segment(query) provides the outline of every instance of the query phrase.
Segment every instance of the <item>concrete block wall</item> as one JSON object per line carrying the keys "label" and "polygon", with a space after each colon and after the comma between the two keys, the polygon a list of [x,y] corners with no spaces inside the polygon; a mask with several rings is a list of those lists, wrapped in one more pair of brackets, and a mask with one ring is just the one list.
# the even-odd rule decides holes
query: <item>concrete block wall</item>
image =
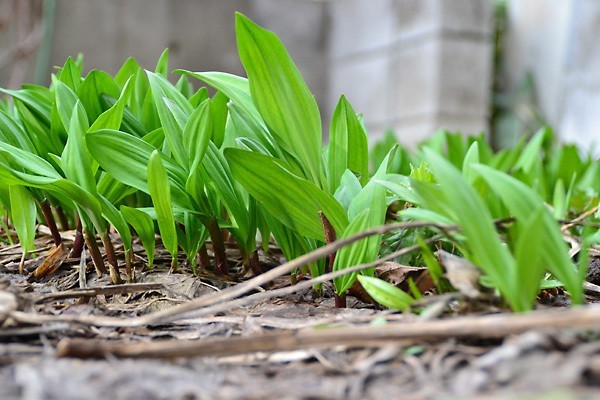
{"label": "concrete block wall", "polygon": [[517,89],[520,82],[528,71],[534,75],[536,87],[536,100],[546,119],[556,130],[564,142],[576,143],[585,148],[594,147],[596,153],[600,152],[600,76],[600,53],[597,39],[600,35],[600,2],[592,0],[565,0],[558,2],[549,2],[542,0],[530,0],[526,1],[510,0],[508,9],[509,31],[506,46],[505,75],[513,91]]}
{"label": "concrete block wall", "polygon": [[440,127],[472,133],[487,129],[491,65],[492,0],[336,0],[322,1],[300,0],[85,0],[58,0],[51,65],[61,65],[67,56],[84,52],[87,68],[100,68],[114,73],[128,56],[134,56],[144,67],[151,68],[164,48],[170,46],[171,66],[199,71],[220,70],[238,74],[244,73],[237,55],[234,28],[234,11],[241,11],[263,26],[276,32],[284,42],[320,105],[325,134],[328,130],[330,116],[341,93],[345,93],[356,110],[363,113],[371,138],[376,139],[388,128],[394,129],[404,144],[413,144],[432,134]]}
{"label": "concrete block wall", "polygon": [[331,3],[330,68],[330,108],[336,103],[338,92],[344,92],[357,111],[363,112],[367,126],[373,138],[379,135],[387,128],[392,128],[403,143],[414,144],[442,128],[470,133],[487,132],[490,100],[492,59],[491,35],[493,27],[492,2],[487,0],[336,0]]}

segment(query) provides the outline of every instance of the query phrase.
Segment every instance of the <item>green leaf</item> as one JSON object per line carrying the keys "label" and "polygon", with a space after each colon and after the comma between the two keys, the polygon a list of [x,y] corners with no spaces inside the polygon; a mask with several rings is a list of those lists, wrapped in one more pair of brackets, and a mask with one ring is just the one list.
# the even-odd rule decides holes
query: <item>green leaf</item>
{"label": "green leaf", "polygon": [[347,169],[353,172],[359,177],[360,183],[364,186],[367,182],[369,177],[368,170],[368,147],[366,134],[355,112],[345,97],[342,95],[333,113],[330,131],[330,140],[328,148],[328,175],[329,187],[331,191],[335,191],[339,185],[343,174]]}
{"label": "green leaf", "polygon": [[102,98],[104,94],[114,98],[118,98],[121,91],[119,87],[112,77],[107,73],[103,71],[93,70],[86,77],[79,87],[76,93],[77,96],[84,106],[89,121],[95,121],[104,111]]}
{"label": "green leaf", "polygon": [[541,202],[536,210],[532,212],[528,219],[524,221],[517,221],[517,239],[515,246],[514,253],[518,268],[517,272],[520,289],[515,295],[522,297],[521,302],[533,304],[540,289],[540,283],[545,269],[543,252],[545,252],[543,242],[545,236],[544,231],[544,219],[545,205]]}
{"label": "green leaf", "polygon": [[549,134],[549,130],[546,128],[544,128],[539,131],[536,134],[526,146],[519,157],[515,164],[514,168],[523,170],[527,175],[531,171],[534,165],[539,158],[545,136]]}
{"label": "green leaf", "polygon": [[11,185],[9,189],[11,213],[11,221],[17,232],[23,253],[36,249],[34,242],[36,230],[36,206],[34,198],[31,194],[25,187],[18,185]]}
{"label": "green leaf", "polygon": [[[147,177],[147,166],[151,155],[155,148],[143,140],[119,131],[109,130],[102,130],[86,134],[86,140],[89,151],[102,167],[116,179],[145,193],[149,193]],[[171,160],[165,157],[163,163],[169,177],[170,190],[177,205],[183,208],[193,209],[185,192],[185,182],[187,175],[185,171]]]}
{"label": "green leaf", "polygon": [[221,92],[217,92],[210,101],[211,105],[211,113],[213,121],[212,125],[213,129],[211,140],[219,148],[222,146],[225,134],[225,130],[228,114],[228,109],[227,104],[230,100]]}
{"label": "green leaf", "polygon": [[347,212],[353,199],[362,191],[361,185],[358,179],[351,170],[346,170],[341,177],[340,183],[334,194],[334,198],[340,203]]}
{"label": "green leaf", "polygon": [[114,75],[114,80],[120,88],[124,88],[127,82],[127,81],[131,80],[135,83],[135,76],[142,71],[141,67],[133,57],[129,57],[124,63],[115,76]]}
{"label": "green leaf", "polygon": [[76,91],[81,83],[82,78],[81,73],[74,60],[69,56],[58,76],[58,80],[59,80],[65,84],[74,91]]}
{"label": "green leaf", "polygon": [[156,212],[158,225],[162,240],[166,249],[176,261],[178,248],[177,237],[171,199],[169,180],[159,152],[156,149],[152,154],[148,163],[148,185],[153,204]]}
{"label": "green leaf", "polygon": [[155,230],[154,221],[148,214],[135,208],[122,205],[120,208],[121,213],[125,219],[133,228],[139,236],[146,253],[148,260],[148,266],[152,268],[154,260],[155,240],[154,234]]}
{"label": "green leaf", "polygon": [[463,160],[462,171],[463,175],[467,181],[471,184],[473,184],[477,176],[471,169],[471,165],[479,163],[479,146],[478,142],[473,142],[466,154]]}
{"label": "green leaf", "polygon": [[98,117],[92,124],[89,130],[91,132],[102,129],[111,129],[116,130],[120,128],[126,104],[132,91],[132,85],[131,80],[128,80],[125,85],[117,102],[107,110],[100,115]]}
{"label": "green leaf", "polygon": [[[490,214],[483,201],[473,187],[469,185],[458,169],[441,156],[430,149],[425,148],[424,152],[436,177],[445,199],[441,206],[448,210],[445,216],[451,216],[460,226],[462,232],[466,238],[466,244],[469,250],[468,259],[483,269],[489,276],[514,309],[523,310],[530,308],[532,304],[518,304],[513,294],[515,289],[516,266],[514,260],[506,247],[502,246],[498,237]],[[420,186],[424,187],[424,182]]]}
{"label": "green leaf", "polygon": [[214,187],[227,210],[228,214],[231,219],[234,226],[239,229],[240,243],[242,247],[249,242],[254,242],[250,239],[255,237],[256,231],[256,227],[251,225],[252,216],[245,204],[241,188],[233,181],[230,167],[227,161],[216,145],[210,142],[208,148],[203,164],[205,176],[205,181],[212,182]]}
{"label": "green leaf", "polygon": [[162,53],[157,62],[157,64],[155,68],[155,73],[159,75],[160,75],[166,79],[168,77],[169,69],[168,65],[169,61],[169,50],[167,47]]}
{"label": "green leaf", "polygon": [[79,102],[73,108],[72,116],[68,130],[68,139],[61,157],[61,165],[67,178],[79,185],[85,190],[92,194],[96,194],[96,182],[89,154],[85,144],[85,140],[84,133],[87,128],[87,119],[84,111]]}
{"label": "green leaf", "polygon": [[190,158],[189,171],[195,171],[201,163],[203,159],[211,137],[212,131],[212,123],[210,102],[207,100],[202,103],[193,111],[188,120],[183,131],[183,145],[189,150]]}
{"label": "green leaf", "polygon": [[224,94],[228,98],[237,105],[244,114],[249,117],[257,123],[264,126],[264,122],[254,103],[250,93],[249,79],[231,74],[220,72],[193,72],[185,70],[176,70],[175,73],[181,73],[193,77],[206,83]]}
{"label": "green leaf", "polygon": [[35,148],[33,143],[25,132],[15,121],[15,120],[3,111],[0,111],[0,138],[5,142],[29,152],[35,152]]}
{"label": "green leaf", "polygon": [[57,112],[61,123],[66,132],[69,128],[73,112],[74,109],[79,100],[76,94],[67,86],[63,83],[59,81],[55,81],[54,83],[56,87],[55,97],[55,103]]}
{"label": "green leaf", "polygon": [[[549,211],[544,210],[543,215],[542,246],[544,250],[543,256],[549,271],[564,283],[565,287],[570,293],[574,303],[579,304],[583,299],[583,288],[581,280],[572,262],[558,226]],[[482,177],[503,202],[511,211],[518,221],[527,221],[543,201],[529,186],[506,174],[483,165],[472,166]]]}
{"label": "green leaf", "polygon": [[414,301],[413,297],[391,284],[378,278],[365,276],[358,276],[359,281],[367,293],[376,301],[383,306],[394,309],[399,311],[403,311],[409,307]]}
{"label": "green leaf", "polygon": [[[372,261],[376,258],[381,242],[381,237],[377,236],[372,236],[361,240],[341,249],[336,255],[332,270],[336,271],[356,265]],[[346,238],[370,228],[370,215],[371,209],[365,209],[352,220],[351,220],[341,237]],[[334,283],[337,293],[341,296],[351,287],[355,280],[357,272],[334,279]]]}
{"label": "green leaf", "polygon": [[319,215],[319,210],[323,212],[337,232],[343,232],[348,223],[345,211],[335,199],[308,180],[295,176],[285,169],[281,161],[271,157],[238,149],[228,148],[224,153],[236,180],[255,198],[264,205],[265,209],[285,225],[301,235],[323,241],[324,235]]}
{"label": "green leaf", "polygon": [[236,33],[240,58],[248,76],[252,98],[262,117],[271,131],[281,139],[283,148],[297,157],[305,171],[306,177],[319,186],[321,182],[321,149],[322,131],[319,110],[316,102],[283,45],[274,33],[260,27],[238,12],[236,18]]}
{"label": "green leaf", "polygon": [[164,131],[166,140],[172,153],[174,158],[180,166],[188,166],[188,153],[183,143],[183,128],[187,119],[193,110],[187,99],[171,84],[163,77],[154,73],[147,71],[147,75],[149,80],[155,105]]}

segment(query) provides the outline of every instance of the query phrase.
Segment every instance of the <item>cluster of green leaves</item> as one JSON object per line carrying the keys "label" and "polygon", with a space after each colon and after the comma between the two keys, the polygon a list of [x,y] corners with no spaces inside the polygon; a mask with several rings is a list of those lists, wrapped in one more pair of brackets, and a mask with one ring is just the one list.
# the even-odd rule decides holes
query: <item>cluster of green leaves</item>
{"label": "cluster of green leaves", "polygon": [[[322,123],[317,104],[281,41],[273,32],[263,29],[241,14],[235,15],[239,55],[248,78],[220,72],[175,71],[179,76],[176,84],[169,82],[168,51],[161,56],[154,71],[144,70],[130,58],[114,76],[95,70],[83,75],[82,59],[67,61],[52,78],[50,88],[27,85],[16,91],[5,91],[14,101],[0,109],[0,204],[8,211],[25,251],[32,250],[39,208],[47,222],[53,218],[44,203],[68,216],[65,225],[75,225],[79,219],[92,254],[97,232],[106,248],[112,280],[120,281],[119,268],[108,233],[112,225],[122,238],[128,264],[132,250],[132,228],[146,249],[149,266],[153,261],[157,230],[176,267],[179,248],[195,270],[197,257],[206,262],[206,240],[210,237],[218,271],[228,273],[223,234],[227,230],[238,246],[246,263],[252,262],[259,235],[265,246],[272,236],[288,259],[296,258],[336,238],[348,237],[385,222],[388,209],[401,206],[400,217],[459,226],[458,234],[446,240],[485,272],[485,281],[496,288],[514,310],[530,309],[548,271],[566,287],[576,302],[581,301],[584,270],[574,268],[555,220],[597,204],[600,174],[597,162],[581,156],[573,146],[554,147],[550,131],[542,131],[529,142],[523,141],[514,149],[495,153],[482,137],[468,138],[441,132],[414,153],[399,146],[391,136],[372,152],[373,171],[370,175],[367,136],[362,119],[342,95],[331,117],[328,144],[323,147]],[[309,271],[314,275],[376,260],[387,245],[381,236],[370,236],[342,249],[333,257],[310,264]],[[402,310],[420,295],[414,287],[410,295],[373,277],[373,268],[362,271],[359,282],[379,302]],[[429,248],[423,245],[422,259],[438,283],[442,273]],[[358,277],[356,272],[333,280],[338,296],[343,297]],[[493,223],[496,218],[515,217],[503,243]],[[402,245],[413,244],[432,232],[425,229],[398,237]],[[210,86],[216,92],[211,97],[206,86],[194,91],[190,78]],[[99,272],[103,272],[102,260],[95,259]]]}
{"label": "cluster of green leaves", "polygon": [[[27,85],[17,91],[7,91],[15,103],[0,114],[0,173],[4,179],[0,192],[0,201],[9,212],[25,250],[32,250],[36,219],[35,200],[50,199],[54,207],[79,216],[86,234],[98,233],[109,247],[108,227],[113,225],[122,238],[128,259],[132,246],[130,227],[136,231],[148,253],[148,262],[152,265],[156,225],[165,248],[172,254],[175,268],[178,249],[182,249],[193,266],[209,235],[220,272],[228,273],[222,233],[225,228],[236,241],[246,260],[252,260],[258,230],[265,241],[272,235],[290,260],[322,245],[327,237],[343,237],[384,222],[386,207],[386,190],[374,181],[388,172],[385,160],[373,179],[369,179],[367,137],[361,120],[342,95],[331,121],[330,145],[322,149],[322,124],[317,104],[279,38],[238,13],[235,20],[239,52],[248,78],[217,72],[175,71],[182,75],[175,85],[168,80],[168,52],[163,53],[154,72],[143,70],[134,59],[128,59],[114,77],[96,69],[84,76],[82,61],[69,59],[53,78],[50,88]],[[334,269],[377,258],[381,238],[370,238],[339,252]],[[198,79],[217,90],[212,97],[204,86],[195,92],[187,77]],[[335,281],[340,296],[355,281],[355,276]],[[309,266],[314,275],[325,271],[325,260]],[[115,261],[111,271],[118,275],[118,265]]]}
{"label": "cluster of green leaves", "polygon": [[[583,294],[582,284],[587,270],[584,262],[578,269],[569,256],[557,220],[578,215],[599,205],[600,177],[599,164],[589,155],[583,157],[575,146],[556,144],[549,129],[542,129],[527,142],[523,140],[515,148],[494,152],[482,136],[467,138],[461,135],[442,132],[420,146],[417,152],[399,151],[404,158],[396,157],[393,162],[397,173],[389,174],[381,182],[405,205],[415,206],[399,212],[402,217],[408,219],[428,220],[437,224],[451,224],[460,227],[460,233],[450,240],[465,257],[481,268],[485,274],[484,282],[496,288],[514,310],[523,311],[531,308],[540,289],[550,285],[549,277],[556,279],[568,290],[574,303],[581,303]],[[499,239],[494,220],[514,218],[503,242]],[[394,137],[388,134],[386,146],[394,143]],[[577,237],[583,235],[582,227],[575,227]]]}

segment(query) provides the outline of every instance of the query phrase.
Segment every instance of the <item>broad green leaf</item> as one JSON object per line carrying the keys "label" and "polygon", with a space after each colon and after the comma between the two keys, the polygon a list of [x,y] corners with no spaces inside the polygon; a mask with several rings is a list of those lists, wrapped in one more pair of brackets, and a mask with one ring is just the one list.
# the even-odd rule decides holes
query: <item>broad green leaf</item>
{"label": "broad green leaf", "polygon": [[148,175],[147,175],[149,190],[156,213],[159,230],[161,235],[162,241],[166,249],[172,256],[176,264],[178,243],[171,199],[169,180],[159,152],[156,149],[152,154],[148,163]]}
{"label": "broad green leaf", "polygon": [[152,268],[154,260],[155,240],[154,234],[155,232],[154,222],[152,218],[146,213],[135,208],[122,205],[120,208],[121,213],[127,222],[131,225],[138,235],[146,252],[148,260],[148,266]]}
{"label": "broad green leaf", "polygon": [[189,171],[196,171],[204,156],[209,143],[212,132],[212,123],[210,103],[207,99],[195,109],[190,116],[183,130],[183,144],[190,154],[190,158]]}
{"label": "broad green leaf", "polygon": [[395,286],[385,281],[378,278],[365,276],[358,276],[359,281],[367,293],[376,301],[380,304],[386,307],[400,311],[403,311],[409,307],[414,302],[414,298]]}
{"label": "broad green leaf", "polygon": [[335,199],[308,180],[293,175],[284,168],[281,161],[271,157],[238,149],[228,148],[224,153],[236,180],[242,184],[246,190],[264,206],[266,210],[288,227],[304,236],[323,241],[324,235],[319,216],[319,211],[323,212],[337,232],[343,232],[348,223],[345,211]]}
{"label": "broad green leaf", "polygon": [[[109,130],[102,130],[86,134],[87,148],[103,169],[110,173],[114,178],[128,185],[136,188],[148,194],[147,167],[151,155],[155,148],[143,140],[119,131]],[[185,192],[186,172],[172,161],[165,157],[163,163],[169,177],[170,189],[175,203],[183,208],[193,209]]]}
{"label": "broad green leaf", "polygon": [[95,121],[105,110],[102,99],[103,95],[107,95],[113,98],[118,98],[121,92],[119,86],[110,75],[103,71],[93,70],[86,77],[81,84],[76,92],[77,96],[84,106],[89,121]]}
{"label": "broad green leaf", "polygon": [[248,76],[253,101],[270,130],[282,140],[282,147],[298,158],[308,178],[317,185],[321,185],[321,149],[322,131],[319,110],[316,102],[282,43],[275,34],[260,27],[238,12],[236,18],[236,33],[240,58]]}
{"label": "broad green leaf", "polygon": [[184,97],[189,99],[192,96],[193,92],[193,87],[189,80],[186,76],[181,76],[179,80],[177,82],[175,86],[176,88]]}
{"label": "broad green leaf", "polygon": [[64,144],[58,136],[52,135],[49,125],[47,125],[34,114],[24,103],[17,99],[13,99],[18,115],[19,119],[33,144],[34,144],[36,152],[41,155],[52,153],[56,153],[57,154],[61,152]]}
{"label": "broad green leaf", "polygon": [[264,123],[254,103],[250,93],[249,79],[231,74],[220,72],[193,72],[185,70],[176,70],[175,73],[181,73],[198,79],[213,87],[222,93],[237,105],[243,113],[260,125],[264,126]]}
{"label": "broad green leaf", "polygon": [[517,225],[516,229],[518,234],[517,241],[515,244],[514,254],[518,268],[517,272],[520,289],[515,295],[521,297],[521,302],[533,304],[540,289],[540,283],[545,269],[543,252],[545,251],[542,241],[544,240],[544,219],[545,205],[540,203],[536,211],[535,209],[526,221],[517,221]]}
{"label": "broad green leaf", "polygon": [[125,85],[117,102],[107,110],[100,115],[98,117],[92,124],[89,130],[91,132],[102,129],[110,129],[117,130],[120,128],[123,118],[124,110],[132,90],[132,85],[131,80],[128,80]]}
{"label": "broad green leaf", "polygon": [[76,91],[81,83],[82,78],[81,73],[74,60],[69,56],[58,76],[58,80],[59,80],[65,84],[74,91]]}
{"label": "broad green leaf", "polygon": [[338,201],[347,212],[353,199],[362,191],[361,183],[351,170],[347,170],[341,175],[340,183],[334,194],[334,198]]}
{"label": "broad green leaf", "polygon": [[52,165],[40,157],[32,153],[22,150],[7,143],[0,142],[0,152],[8,159],[34,174],[38,174],[47,177],[57,179],[62,178],[60,174],[56,171]]}
{"label": "broad green leaf", "polygon": [[196,108],[204,101],[209,99],[208,91],[206,87],[201,87],[196,93],[189,98],[190,103],[192,107]]}
{"label": "broad green leaf", "polygon": [[[372,236],[361,240],[341,249],[336,255],[332,270],[336,271],[367,262],[373,261],[376,257],[380,246],[381,238],[376,236]],[[369,214],[371,212],[369,208],[365,209],[352,220],[350,222],[347,227],[343,232],[340,238],[346,238],[370,228]],[[343,295],[352,285],[356,279],[357,272],[349,274],[333,280],[338,295]]]}
{"label": "broad green leaf", "polygon": [[409,179],[405,176],[399,175],[395,176],[384,176],[384,179],[376,179],[373,181],[383,186],[395,196],[399,199],[409,203],[415,204],[419,204],[419,198],[415,193],[413,188],[411,187]]}
{"label": "broad green leaf", "polygon": [[554,189],[552,205],[553,207],[553,217],[556,219],[562,218],[566,212],[568,207],[567,200],[567,195],[563,180],[559,179],[556,183]]}
{"label": "broad green leaf", "polygon": [[135,83],[135,76],[142,71],[141,67],[134,58],[130,57],[125,62],[114,77],[114,81],[122,90],[130,79]]}
{"label": "broad green leaf", "polygon": [[101,172],[100,177],[97,184],[97,192],[104,197],[113,204],[118,204],[127,196],[136,193],[137,189],[129,186],[119,181],[118,181],[107,172]]}
{"label": "broad green leaf", "polygon": [[[577,304],[583,300],[583,286],[571,259],[568,254],[567,248],[556,222],[549,211],[545,210],[542,219],[544,229],[540,231],[545,236],[541,243],[544,249],[543,256],[548,269],[553,275],[563,282],[566,288],[571,294],[573,302]],[[511,211],[518,221],[527,221],[532,214],[543,201],[534,191],[525,184],[506,174],[483,165],[475,165],[474,168]]]}
{"label": "broad green leaf", "polygon": [[430,222],[434,224],[445,225],[453,225],[455,222],[445,216],[428,209],[418,208],[411,207],[398,212],[398,216],[409,220],[420,221],[426,221]]}
{"label": "broad green leaf", "polygon": [[539,158],[543,143],[544,140],[549,131],[546,127],[538,132],[536,134],[526,146],[517,160],[514,169],[521,169],[528,174],[532,169],[535,163]]}
{"label": "broad green leaf", "polygon": [[515,286],[516,270],[515,262],[506,248],[501,244],[496,232],[490,213],[474,188],[468,184],[458,169],[440,155],[425,147],[424,152],[428,159],[447,203],[442,206],[451,210],[449,214],[453,214],[465,237],[469,252],[467,258],[486,272],[500,291],[507,299],[515,310],[524,310],[530,308],[531,304],[523,304],[515,303],[513,292]]}
{"label": "broad green leaf", "polygon": [[212,126],[213,130],[211,138],[212,142],[220,149],[222,146],[225,134],[225,130],[228,114],[228,109],[227,104],[229,100],[222,92],[217,92],[210,101],[211,105],[211,113],[213,121]]}
{"label": "broad green leaf", "polygon": [[368,147],[366,134],[355,112],[345,97],[342,95],[333,113],[330,130],[330,139],[328,149],[328,175],[329,187],[332,192],[336,190],[339,185],[343,173],[347,170],[354,172],[359,178],[361,185],[365,185],[368,180]]}
{"label": "broad green leaf", "polygon": [[31,194],[25,187],[18,185],[12,185],[9,187],[11,214],[11,221],[17,232],[23,253],[36,249],[34,242],[36,229],[36,206],[34,198]]}
{"label": "broad green leaf", "polygon": [[84,133],[87,129],[87,118],[79,102],[73,108],[72,116],[68,130],[68,138],[67,143],[61,156],[61,165],[68,179],[79,185],[85,190],[92,194],[96,194],[96,182],[93,171],[90,156],[86,147]]}
{"label": "broad green leaf", "polygon": [[168,62],[169,64],[169,50],[167,47],[162,53],[157,62],[157,64],[155,68],[155,73],[159,75],[160,75],[166,79],[168,77],[169,71]]}
{"label": "broad green leaf", "polygon": [[21,149],[30,152],[35,152],[35,148],[33,143],[29,137],[15,121],[15,120],[3,111],[0,111],[0,138],[1,140]]}
{"label": "broad green leaf", "polygon": [[463,175],[468,182],[472,185],[474,182],[477,176],[471,169],[471,165],[479,163],[479,146],[478,142],[473,142],[469,149],[465,155],[462,166],[462,171]]}
{"label": "broad green leaf", "polygon": [[188,153],[183,142],[183,128],[187,119],[193,110],[185,97],[172,85],[161,76],[148,71],[147,74],[149,80],[155,105],[164,131],[166,140],[172,153],[174,158],[180,166],[188,166]]}
{"label": "broad green leaf", "polygon": [[[79,100],[77,96],[70,88],[60,81],[55,81],[54,84],[56,86],[55,99],[56,111],[64,128],[65,132],[68,131],[72,117],[73,111]],[[81,102],[79,106],[82,107]]]}
{"label": "broad green leaf", "polygon": [[247,243],[250,235],[254,238],[256,227],[250,225],[252,216],[246,206],[244,200],[242,192],[233,180],[229,164],[216,146],[210,141],[203,164],[206,182],[212,182],[215,189],[218,193],[221,200],[226,208],[234,226],[240,230],[240,238],[242,246]]}
{"label": "broad green leaf", "polygon": [[0,89],[3,92],[18,100],[30,110],[30,112],[42,121],[45,126],[50,127],[50,115],[54,96],[48,88],[38,86],[28,85],[26,89],[16,90]]}

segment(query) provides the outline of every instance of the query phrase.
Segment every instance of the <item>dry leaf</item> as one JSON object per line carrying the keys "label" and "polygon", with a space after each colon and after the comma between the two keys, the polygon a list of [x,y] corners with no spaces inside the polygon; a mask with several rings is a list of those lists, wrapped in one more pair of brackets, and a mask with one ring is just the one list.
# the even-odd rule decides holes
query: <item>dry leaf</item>
{"label": "dry leaf", "polygon": [[62,242],[58,247],[54,246],[48,251],[46,257],[43,261],[33,272],[31,276],[35,278],[39,278],[44,277],[50,275],[54,273],[59,269],[63,262],[67,259],[69,254],[67,248]]}
{"label": "dry leaf", "polygon": [[457,256],[439,249],[436,253],[441,266],[445,268],[446,272],[446,276],[454,288],[467,297],[475,299],[481,297],[481,293],[479,289],[479,280],[482,274],[480,269],[464,258]]}
{"label": "dry leaf", "polygon": [[409,290],[408,282],[410,277],[416,282],[420,280],[423,273],[427,271],[427,269],[422,267],[416,267],[404,265],[394,262],[385,262],[375,268],[375,276],[396,286],[405,291]]}

